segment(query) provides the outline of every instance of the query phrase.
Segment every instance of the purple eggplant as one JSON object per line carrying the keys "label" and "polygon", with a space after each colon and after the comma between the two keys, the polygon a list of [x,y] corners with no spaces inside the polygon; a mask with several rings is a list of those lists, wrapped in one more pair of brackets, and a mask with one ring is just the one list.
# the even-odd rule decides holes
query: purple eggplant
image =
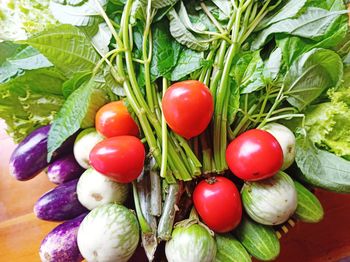
{"label": "purple eggplant", "polygon": [[39,254],[42,262],[79,262],[83,260],[83,258],[79,250],[77,243],[77,235],[80,224],[87,214],[87,212],[71,220],[65,222],[59,225],[52,230],[44,239],[41,244]]}
{"label": "purple eggplant", "polygon": [[87,209],[81,205],[77,197],[76,189],[77,185],[78,179],[76,179],[60,185],[41,196],[34,206],[34,212],[37,217],[44,220],[55,221],[62,221],[74,218],[87,211]]}
{"label": "purple eggplant", "polygon": [[[38,128],[27,136],[22,142],[20,142],[12,154],[10,160],[10,174],[18,180],[23,181],[28,180],[34,177],[40,173],[48,164],[47,159],[47,142],[48,134],[50,129],[50,125],[49,125]],[[72,150],[74,138],[69,138],[53,155],[53,159],[57,159],[61,155],[67,152],[69,149]]]}
{"label": "purple eggplant", "polygon": [[47,173],[49,180],[53,183],[57,184],[61,184],[68,181],[79,178],[80,176],[84,171],[84,170],[78,163],[75,159],[74,154],[70,154],[66,156],[55,161],[48,166]]}

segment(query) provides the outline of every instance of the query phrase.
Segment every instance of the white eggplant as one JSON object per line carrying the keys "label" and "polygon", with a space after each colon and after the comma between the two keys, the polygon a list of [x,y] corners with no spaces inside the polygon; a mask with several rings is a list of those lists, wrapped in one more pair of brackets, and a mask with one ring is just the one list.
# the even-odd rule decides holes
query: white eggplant
{"label": "white eggplant", "polygon": [[292,131],[286,127],[280,124],[276,123],[271,123],[266,125],[263,129],[273,135],[279,143],[282,149],[283,153],[284,160],[282,165],[281,170],[285,170],[286,169],[294,162],[295,156],[295,146],[296,140],[294,135]]}
{"label": "white eggplant", "polygon": [[214,261],[216,253],[216,245],[215,240],[211,231],[203,225],[194,221],[189,221],[185,220],[176,225],[172,233],[172,238],[166,243],[165,248],[166,257],[169,262],[184,262],[182,261],[191,262],[210,262]]}
{"label": "white eggplant", "polygon": [[98,143],[104,139],[94,128],[89,128],[84,130],[77,136],[77,137],[74,144],[73,150],[74,156],[76,160],[79,164],[82,167],[86,169],[90,167],[89,158],[90,153],[94,146]]}
{"label": "white eggplant", "polygon": [[253,182],[246,182],[242,189],[242,200],[244,208],[249,216],[256,222],[266,225],[276,225],[284,223],[295,212],[297,205],[297,193],[292,179],[288,175],[281,171],[279,173],[269,179]]}
{"label": "white eggplant", "polygon": [[81,224],[78,231],[77,241],[80,252],[86,261],[93,262],[124,262],[128,261],[135,251],[139,242],[139,228],[137,219],[134,213],[122,205],[114,204],[107,204],[96,208],[89,213],[84,219]]}
{"label": "white eggplant", "polygon": [[129,184],[119,183],[116,182],[103,175],[94,169],[89,167],[82,175],[79,179],[77,186],[77,194],[79,202],[84,206],[90,210],[107,203],[115,203],[120,204],[124,203],[127,198],[129,186]]}

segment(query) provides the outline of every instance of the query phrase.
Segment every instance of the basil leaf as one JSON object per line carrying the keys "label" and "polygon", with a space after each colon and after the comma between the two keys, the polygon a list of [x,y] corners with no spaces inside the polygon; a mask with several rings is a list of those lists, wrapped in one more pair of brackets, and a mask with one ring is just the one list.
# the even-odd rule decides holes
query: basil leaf
{"label": "basil leaf", "polygon": [[317,149],[307,137],[299,136],[296,141],[296,162],[301,171],[302,172],[296,174],[299,178],[314,186],[337,192],[346,193],[350,193],[350,162],[329,152]]}
{"label": "basil leaf", "polygon": [[49,30],[44,31],[24,41],[20,41],[32,46],[40,51],[46,57],[61,71],[68,77],[72,76],[74,73],[84,71],[91,71],[99,60],[99,56],[92,46],[90,42],[82,31],[75,27],[70,25],[60,25]]}
{"label": "basil leaf", "polygon": [[63,142],[81,128],[93,127],[94,123],[94,120],[97,110],[103,105],[107,103],[107,98],[106,94],[103,90],[101,84],[91,79],[90,81],[86,82],[73,92],[67,99],[58,113],[53,122],[48,137],[48,161],[50,160],[53,152],[60,147]]}
{"label": "basil leaf", "polygon": [[313,49],[300,57],[292,64],[284,79],[284,94],[288,96],[287,101],[293,106],[301,110],[305,108],[308,105],[327,89],[333,87],[338,87],[343,75],[343,64],[341,58],[333,51],[325,49]]}

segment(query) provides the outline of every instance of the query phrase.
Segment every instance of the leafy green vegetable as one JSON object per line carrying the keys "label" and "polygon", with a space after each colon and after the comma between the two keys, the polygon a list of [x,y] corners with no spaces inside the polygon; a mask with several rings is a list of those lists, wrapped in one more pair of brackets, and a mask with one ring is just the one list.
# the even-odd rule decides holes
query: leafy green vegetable
{"label": "leafy green vegetable", "polygon": [[106,94],[103,90],[101,85],[92,79],[83,84],[71,94],[65,102],[55,118],[50,129],[48,140],[48,160],[50,160],[53,152],[69,137],[81,128],[92,127],[94,124],[95,114],[100,107],[108,102]]}
{"label": "leafy green vegetable", "polygon": [[20,74],[25,70],[32,70],[36,69],[49,67],[53,66],[46,58],[35,49],[30,46],[28,46],[18,52],[12,56],[7,58],[5,62],[0,65],[0,83],[4,82],[10,78]]}
{"label": "leafy green vegetable", "polygon": [[175,66],[177,65],[179,56],[180,56],[181,48],[180,44],[175,41],[174,40],[169,33],[168,24],[164,22],[159,22],[161,23],[157,23],[153,32],[153,52],[151,64],[151,76],[153,80],[161,76],[169,78],[169,75]]}
{"label": "leafy green vegetable", "polygon": [[203,53],[201,52],[197,52],[190,49],[183,49],[180,54],[179,60],[178,60],[177,64],[171,73],[171,80],[173,81],[177,81],[181,79],[202,67],[204,62]]}
{"label": "leafy green vegetable", "polygon": [[287,33],[295,36],[299,36],[311,39],[317,41],[321,39],[327,31],[328,27],[340,16],[346,13],[346,10],[340,11],[330,11],[323,9],[311,7],[306,10],[306,11],[297,18],[293,18],[282,20],[279,22],[273,24],[259,33],[252,43],[252,49],[256,50],[262,47],[267,41],[272,34],[279,33]]}
{"label": "leafy green vegetable", "polygon": [[300,57],[292,64],[284,79],[284,94],[288,96],[287,101],[292,105],[300,110],[302,110],[319,96],[327,89],[333,87],[338,87],[342,78],[343,70],[343,65],[339,56],[333,51],[325,49],[313,49]]}
{"label": "leafy green vegetable", "polygon": [[56,18],[55,20],[48,8],[50,0],[2,0],[0,3],[0,40],[20,40],[25,39],[30,36],[47,28],[57,23]]}
{"label": "leafy green vegetable", "polygon": [[63,83],[62,90],[63,95],[65,98],[69,97],[69,96],[73,91],[77,89],[85,82],[89,79],[91,78],[91,72],[87,71],[85,72],[78,72],[74,74],[73,75],[71,78]]}
{"label": "leafy green vegetable", "polygon": [[82,0],[78,2],[73,1],[50,0],[50,9],[55,18],[62,24],[69,24],[77,26],[86,26],[94,24],[99,18],[100,14],[99,9],[97,2],[103,7],[105,7],[107,3],[107,0]]}
{"label": "leafy green vegetable", "polygon": [[[174,4],[179,1],[177,0],[151,0],[152,6],[153,7],[158,9],[163,8],[170,5],[174,5]],[[147,4],[147,0],[142,0],[140,1],[144,3],[145,4]]]}
{"label": "leafy green vegetable", "polygon": [[32,46],[40,51],[46,57],[61,71],[68,77],[72,76],[74,73],[93,69],[99,60],[99,56],[93,48],[90,42],[86,37],[84,33],[77,28],[70,25],[60,25],[49,30],[44,31],[23,42]]}
{"label": "leafy green vegetable", "polygon": [[173,37],[180,43],[186,46],[191,49],[198,51],[203,51],[208,49],[209,47],[208,43],[203,42],[199,39],[197,38],[188,30],[183,22],[173,7],[168,13],[168,17],[170,22],[170,32]]}
{"label": "leafy green vegetable", "polygon": [[100,24],[95,24],[91,26],[85,27],[81,27],[81,29],[87,36],[90,40],[92,45],[98,50],[100,54],[105,55],[109,50],[109,46],[112,36],[112,34],[108,27],[106,23],[98,23]]}
{"label": "leafy green vegetable", "polygon": [[343,88],[339,90],[330,92],[331,101],[329,102],[322,103],[312,107],[305,112],[306,119],[305,120],[305,124],[310,140],[317,145],[326,149],[334,153],[339,156],[350,157],[350,92],[349,88]]}
{"label": "leafy green vegetable", "polygon": [[281,69],[282,63],[282,52],[280,48],[276,48],[271,54],[269,58],[266,62],[264,66],[264,70],[263,73],[265,81],[273,82],[277,77]]}
{"label": "leafy green vegetable", "polygon": [[231,70],[231,74],[232,74],[235,80],[240,87],[241,93],[250,93],[259,89],[265,86],[263,77],[264,65],[263,61],[260,56],[260,51],[254,51],[252,52],[248,52],[242,53],[234,64]]}
{"label": "leafy green vegetable", "polygon": [[329,152],[317,149],[314,146],[308,137],[301,136],[296,139],[296,162],[302,173],[296,173],[298,177],[312,185],[337,192],[350,193],[350,162]]}
{"label": "leafy green vegetable", "polygon": [[17,142],[23,140],[30,132],[39,127],[50,123],[56,113],[60,108],[64,101],[62,95],[61,88],[65,79],[63,76],[53,69],[49,69],[44,68],[29,71],[25,71],[22,75],[10,80],[6,83],[0,84],[0,112],[1,118],[5,120],[8,134]]}

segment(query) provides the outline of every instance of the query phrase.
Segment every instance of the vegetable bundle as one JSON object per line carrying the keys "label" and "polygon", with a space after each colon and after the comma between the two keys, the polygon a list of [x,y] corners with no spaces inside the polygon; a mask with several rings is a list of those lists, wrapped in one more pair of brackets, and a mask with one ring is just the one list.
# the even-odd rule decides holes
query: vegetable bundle
{"label": "vegetable bundle", "polygon": [[[31,5],[23,1],[14,2],[7,0],[2,21],[7,24],[20,27],[21,34],[11,35],[0,30],[0,34],[6,41],[0,42],[0,117],[6,121],[8,132],[19,144],[11,159],[11,173],[19,180],[31,179],[47,166],[49,179],[58,186],[41,197],[35,206],[35,213],[41,219],[61,221],[71,219],[52,231],[42,244],[41,257],[42,261],[67,261],[67,253],[71,260],[80,261],[83,257],[89,261],[128,261],[137,248],[140,230],[142,245],[149,261],[160,259],[163,255],[170,261],[250,261],[250,255],[262,260],[270,260],[277,257],[280,249],[275,230],[292,216],[305,222],[319,222],[323,216],[322,206],[317,199],[302,183],[342,193],[350,193],[350,150],[349,115],[350,37],[346,4],[341,0],[324,1],[318,0],[226,0],[188,1],[166,0],[124,0],[32,1]],[[30,27],[23,13],[25,9],[43,21],[41,26]],[[51,244],[62,240],[67,230],[67,249]],[[124,206],[137,210],[136,215]],[[165,248],[158,244],[166,240]]]}

